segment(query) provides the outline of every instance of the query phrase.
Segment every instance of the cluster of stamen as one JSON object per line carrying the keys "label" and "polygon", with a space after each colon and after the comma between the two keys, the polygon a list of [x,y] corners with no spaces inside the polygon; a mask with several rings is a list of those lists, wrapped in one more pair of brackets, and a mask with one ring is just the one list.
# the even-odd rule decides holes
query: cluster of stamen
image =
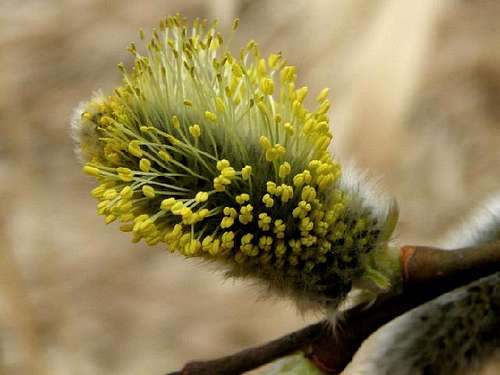
{"label": "cluster of stamen", "polygon": [[[132,43],[129,49],[136,59],[131,72],[119,65],[124,77],[122,85],[106,98],[97,97],[87,103],[81,114],[81,128],[95,136],[80,139],[83,155],[87,160],[84,171],[97,178],[99,184],[91,193],[99,200],[97,213],[104,216],[107,224],[118,220],[122,231],[131,232],[133,241],[143,240],[150,245],[166,242],[168,249],[190,257],[194,256],[223,261],[234,271],[266,279],[285,280],[293,288],[335,295],[346,290],[363,254],[368,253],[380,234],[378,222],[369,210],[350,208],[351,196],[340,188],[341,167],[326,151],[332,138],[329,127],[327,89],[318,93],[316,110],[310,112],[304,105],[308,87],[296,87],[296,69],[286,63],[280,54],[271,54],[267,59],[262,57],[256,43],[252,41],[235,57],[226,48],[215,26],[197,20],[190,24],[179,15],[162,21],[158,30],[154,30],[145,55],[141,55]],[[89,139],[97,144],[85,144]]]}

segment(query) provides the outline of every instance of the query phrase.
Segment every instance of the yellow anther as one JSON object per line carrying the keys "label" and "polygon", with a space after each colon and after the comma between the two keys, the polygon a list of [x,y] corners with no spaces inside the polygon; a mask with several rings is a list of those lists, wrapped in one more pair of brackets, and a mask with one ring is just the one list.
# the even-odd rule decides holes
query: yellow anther
{"label": "yellow anther", "polygon": [[291,170],[291,165],[287,162],[285,161],[284,163],[280,165],[279,170],[279,177],[283,178],[290,174]]}
{"label": "yellow anther", "polygon": [[296,68],[293,66],[286,66],[282,68],[280,75],[283,82],[290,82],[295,80],[296,74]]}
{"label": "yellow anther", "polygon": [[304,218],[306,215],[307,217],[308,212],[311,211],[311,205],[305,201],[303,200],[301,201],[300,201],[298,205],[292,212],[292,216],[295,218]]}
{"label": "yellow anther", "polygon": [[141,159],[139,164],[141,171],[145,172],[149,172],[149,171],[151,167],[151,163],[148,159],[142,158],[144,159]]}
{"label": "yellow anther", "polygon": [[305,182],[304,176],[303,173],[299,173],[293,177],[293,183],[295,187],[300,188]]}
{"label": "yellow anther", "polygon": [[208,216],[209,212],[209,210],[205,208],[200,210],[197,213],[200,220],[201,220]]}
{"label": "yellow anther", "polygon": [[266,186],[267,192],[271,194],[275,194],[277,188],[276,183],[272,182],[273,181],[268,181],[266,184]]}
{"label": "yellow anther", "polygon": [[280,186],[282,187],[281,197],[281,201],[284,203],[288,202],[293,196],[293,190],[292,186],[282,184],[284,185]]}
{"label": "yellow anther", "polygon": [[201,203],[207,201],[209,196],[208,192],[205,192],[201,191],[197,193],[195,197],[195,201],[198,203]]}
{"label": "yellow anther", "polygon": [[134,219],[134,215],[131,213],[127,213],[129,214],[124,214],[120,215],[119,220],[120,218],[120,221],[124,222],[128,222],[133,220]]}
{"label": "yellow anther", "polygon": [[249,204],[248,205],[241,207],[240,211],[239,220],[242,224],[247,224],[253,221],[252,210],[253,212],[253,206]]}
{"label": "yellow anther", "polygon": [[234,218],[228,216],[224,216],[222,220],[220,225],[222,229],[228,228],[232,226],[234,222]]}
{"label": "yellow anther", "polygon": [[259,248],[264,249],[262,250],[267,251],[271,250],[271,246],[273,242],[273,238],[270,236],[261,236],[259,239]]}
{"label": "yellow anther", "polygon": [[216,97],[215,102],[216,110],[221,113],[225,111],[225,106],[224,102],[220,97]]}
{"label": "yellow anther", "polygon": [[316,98],[317,101],[319,102],[323,102],[328,96],[329,92],[329,88],[325,88],[323,89],[322,89]]}
{"label": "yellow anther", "polygon": [[119,166],[116,170],[120,179],[125,182],[129,182],[133,180],[134,176],[134,172],[128,168],[120,167]]}
{"label": "yellow anther", "polygon": [[275,68],[280,60],[281,59],[281,55],[279,54],[270,54],[268,59],[268,63],[271,68]]}
{"label": "yellow anther", "polygon": [[220,171],[221,171],[226,168],[230,166],[230,162],[228,160],[224,159],[217,161],[217,163],[216,168]]}
{"label": "yellow anther", "polygon": [[91,195],[96,198],[98,198],[102,197],[103,194],[106,189],[106,186],[104,185],[99,185],[99,186],[91,190]]}
{"label": "yellow anther", "polygon": [[243,181],[244,180],[248,180],[250,178],[252,171],[252,167],[248,165],[246,165],[241,171]]}
{"label": "yellow anther", "polygon": [[268,150],[268,149],[272,148],[272,145],[269,139],[265,136],[261,136],[259,140],[260,145],[262,146],[264,150]]}
{"label": "yellow anther", "polygon": [[312,202],[316,197],[316,191],[313,187],[309,186],[305,186],[302,190],[301,197],[301,199],[307,202]]}
{"label": "yellow anther", "polygon": [[120,225],[119,229],[121,230],[119,231],[126,232],[131,232],[133,228],[133,224],[131,223],[127,223]]}
{"label": "yellow anther", "polygon": [[331,164],[327,163],[323,163],[317,168],[316,173],[320,175],[329,173],[332,169],[333,167]]}
{"label": "yellow anther", "polygon": [[225,207],[223,210],[224,215],[229,216],[233,218],[236,218],[237,216],[237,212],[235,208],[231,207]]}
{"label": "yellow anther", "polygon": [[231,167],[227,167],[223,169],[222,168],[221,174],[223,177],[230,178],[234,177],[236,175],[236,171]]}
{"label": "yellow anther", "polygon": [[273,147],[268,149],[267,148],[265,155],[267,161],[272,161],[276,160],[279,156],[279,154],[275,148]]}
{"label": "yellow anther", "polygon": [[319,176],[324,178],[321,179],[321,181],[318,181],[318,188],[323,191],[327,189],[335,180],[335,176],[334,175],[330,173],[330,174],[323,176]]}
{"label": "yellow anther", "polygon": [[132,195],[134,195],[134,191],[131,187],[127,185],[120,191],[120,196],[123,198],[128,199],[132,198]]}
{"label": "yellow anther", "polygon": [[272,95],[274,91],[274,83],[272,79],[268,78],[263,78],[261,81],[261,89],[264,94],[268,95]]}
{"label": "yellow anther", "polygon": [[205,111],[204,114],[205,119],[212,122],[216,122],[217,121],[217,117],[214,113],[209,111]]}
{"label": "yellow anther", "polygon": [[308,87],[304,86],[297,90],[296,91],[296,100],[300,101],[298,102],[303,102],[308,93]]}
{"label": "yellow anther", "polygon": [[286,247],[285,243],[281,240],[280,242],[279,240],[275,247],[275,253],[277,257],[282,257],[286,252]]}
{"label": "yellow anther", "polygon": [[268,194],[265,194],[262,199],[262,201],[265,205],[265,206],[269,208],[273,207],[274,203],[274,199]]}
{"label": "yellow anther", "polygon": [[283,223],[283,220],[279,219],[276,219],[274,223],[274,227],[273,231],[276,235],[277,238],[284,238],[284,233],[286,229],[286,224]]}
{"label": "yellow anther", "polygon": [[116,216],[114,215],[108,215],[107,217],[106,215],[105,222],[107,224],[109,224],[116,220]]}
{"label": "yellow anther", "polygon": [[184,206],[183,202],[175,202],[170,208],[172,213],[175,215],[181,215],[182,210],[184,207]]}
{"label": "yellow anther", "polygon": [[200,244],[199,240],[191,239],[189,243],[185,246],[184,251],[186,255],[191,256],[195,255],[200,249],[201,247],[201,242]]}
{"label": "yellow anther", "polygon": [[250,198],[249,194],[243,193],[239,195],[235,197],[235,199],[237,203],[241,205],[242,204],[249,200]]}
{"label": "yellow anther", "polygon": [[254,236],[253,234],[247,233],[241,237],[241,244],[243,245],[251,243],[252,240]]}
{"label": "yellow anther", "polygon": [[311,160],[308,165],[310,169],[314,171],[322,165],[321,161],[317,160]]}
{"label": "yellow anther", "polygon": [[299,229],[303,232],[308,232],[312,230],[314,226],[314,224],[310,219],[309,217],[304,217],[306,218],[302,218],[299,225]]}
{"label": "yellow anther", "polygon": [[235,236],[233,231],[228,231],[224,232],[221,238],[223,244],[232,242],[233,241]]}
{"label": "yellow anther", "polygon": [[330,104],[328,100],[326,98],[321,104],[319,108],[316,112],[319,116],[320,115],[324,114],[329,111],[330,107]]}
{"label": "yellow anther", "polygon": [[83,171],[88,174],[95,177],[99,176],[99,170],[98,168],[87,165],[83,167]]}
{"label": "yellow anther", "polygon": [[115,198],[118,194],[116,190],[112,188],[106,190],[103,195],[104,199],[109,200],[111,200]]}
{"label": "yellow anther", "polygon": [[170,154],[167,151],[161,150],[158,153],[158,154],[162,160],[167,161],[167,162],[172,160],[172,158]]}
{"label": "yellow anther", "polygon": [[191,100],[185,99],[184,98],[183,103],[184,105],[190,107],[192,107],[193,104]]}
{"label": "yellow anther", "polygon": [[156,193],[155,194],[155,190],[152,186],[148,185],[145,185],[142,187],[142,191],[143,193],[146,197],[151,199],[155,197]]}
{"label": "yellow anther", "polygon": [[220,241],[219,239],[215,239],[212,243],[210,248],[209,251],[212,256],[218,255],[220,252]]}
{"label": "yellow anther", "polygon": [[173,115],[171,119],[171,123],[173,128],[175,129],[179,129],[180,127],[180,123],[178,117],[175,115]]}
{"label": "yellow anther", "polygon": [[292,125],[288,122],[284,124],[284,128],[288,135],[293,136],[293,135],[295,131],[293,125]]}
{"label": "yellow anther", "polygon": [[312,176],[309,170],[304,170],[303,173],[304,181],[307,185],[308,184],[311,182],[312,178]]}
{"label": "yellow anther", "polygon": [[197,138],[200,137],[201,133],[201,129],[199,125],[197,124],[195,124],[189,127],[189,131],[193,137]]}
{"label": "yellow anther", "polygon": [[230,179],[223,176],[217,176],[219,177],[215,177],[213,181],[213,185],[215,190],[220,192],[221,191],[225,191],[225,186],[231,184],[231,180]]}
{"label": "yellow anther", "polygon": [[259,228],[260,228],[264,231],[268,231],[270,228],[270,224],[272,220],[270,216],[267,215],[267,213],[260,213],[258,217],[259,217],[258,224]]}
{"label": "yellow anther", "polygon": [[143,153],[140,147],[140,141],[138,140],[132,140],[128,145],[128,151],[133,155],[139,158],[142,157]]}
{"label": "yellow anther", "polygon": [[180,143],[180,141],[174,136],[170,134],[167,134],[166,137],[168,140],[172,145],[176,145]]}
{"label": "yellow anther", "polygon": [[232,69],[232,73],[235,77],[239,78],[243,76],[243,71],[242,67],[237,63],[233,63],[231,69]]}
{"label": "yellow anther", "polygon": [[303,131],[306,135],[308,134],[314,129],[316,122],[314,119],[310,119],[306,121],[303,127]]}
{"label": "yellow anther", "polygon": [[209,235],[203,239],[203,240],[201,244],[203,249],[203,250],[208,251],[212,245],[213,241],[213,237]]}

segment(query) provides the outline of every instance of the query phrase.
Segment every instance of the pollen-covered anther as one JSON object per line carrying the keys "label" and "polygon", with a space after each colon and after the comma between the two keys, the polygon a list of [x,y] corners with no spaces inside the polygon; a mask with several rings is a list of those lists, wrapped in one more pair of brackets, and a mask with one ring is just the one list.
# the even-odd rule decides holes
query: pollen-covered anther
{"label": "pollen-covered anther", "polygon": [[241,205],[249,200],[250,198],[249,194],[243,193],[239,195],[238,194],[235,199],[237,203]]}
{"label": "pollen-covered anther", "polygon": [[195,138],[199,138],[201,135],[201,129],[199,125],[197,124],[195,124],[191,126],[190,125],[189,130],[190,134]]}
{"label": "pollen-covered anther", "polygon": [[224,159],[218,161],[217,162],[216,166],[217,170],[221,171],[226,168],[230,166],[230,162],[228,160]]}
{"label": "pollen-covered anther", "polygon": [[87,165],[86,164],[83,168],[83,171],[88,174],[95,177],[99,176],[99,170],[98,168]]}
{"label": "pollen-covered anther", "polygon": [[288,162],[284,162],[284,163],[280,165],[279,170],[279,177],[282,178],[283,178],[289,175],[291,171],[291,166]]}
{"label": "pollen-covered anther", "polygon": [[143,153],[140,146],[140,141],[136,140],[132,140],[128,145],[128,151],[133,155],[139,158],[141,158],[143,154]]}
{"label": "pollen-covered anther", "polygon": [[116,168],[116,172],[117,172],[119,177],[122,181],[127,182],[133,181],[134,177],[134,172],[129,168],[123,167],[120,167]]}
{"label": "pollen-covered anther", "polygon": [[252,171],[252,167],[248,165],[243,168],[242,167],[241,173],[243,181],[244,180],[248,180],[250,178]]}
{"label": "pollen-covered anther", "polygon": [[226,178],[231,178],[235,176],[236,174],[236,172],[233,167],[226,167],[221,170],[221,176],[225,177]]}
{"label": "pollen-covered anther", "polygon": [[266,213],[260,213],[258,216],[259,220],[258,221],[258,227],[264,231],[269,231],[270,229],[270,225],[272,221],[272,218]]}
{"label": "pollen-covered anther", "polygon": [[293,217],[296,218],[304,218],[306,215],[307,217],[308,212],[311,211],[311,205],[307,202],[303,200],[299,202],[297,207],[293,209],[292,214]]}
{"label": "pollen-covered anther", "polygon": [[164,161],[168,161],[167,162],[172,160],[172,157],[167,151],[161,150],[158,153],[159,157]]}
{"label": "pollen-covered anther", "polygon": [[160,208],[165,211],[170,211],[176,202],[175,198],[171,198],[173,197],[165,199],[161,202]]}
{"label": "pollen-covered anther", "polygon": [[274,91],[274,82],[272,79],[268,78],[263,78],[261,81],[261,89],[264,94],[268,95],[272,95]]}
{"label": "pollen-covered anther", "polygon": [[286,224],[280,219],[278,219],[274,221],[274,224],[273,233],[275,233],[276,237],[279,238],[284,238],[285,236]]}
{"label": "pollen-covered anther", "polygon": [[155,198],[156,194],[155,190],[152,186],[148,185],[144,185],[142,188],[143,195],[150,199]]}
{"label": "pollen-covered anther", "polygon": [[148,159],[142,158],[144,159],[141,159],[139,164],[141,171],[145,172],[149,172],[149,171],[151,167],[151,163]]}
{"label": "pollen-covered anther", "polygon": [[262,201],[265,205],[268,209],[269,208],[273,207],[274,203],[274,200],[269,194],[265,194],[262,199]]}
{"label": "pollen-covered anther", "polygon": [[222,247],[226,250],[231,250],[234,246],[234,240],[235,236],[233,231],[227,231],[225,232],[224,232],[221,238],[221,243]]}
{"label": "pollen-covered anther", "polygon": [[289,185],[283,184],[279,187],[280,189],[280,194],[282,203],[286,203],[293,198],[293,187]]}
{"label": "pollen-covered anther", "polygon": [[210,111],[205,111],[204,114],[205,119],[213,123],[217,121],[217,115],[214,113]]}
{"label": "pollen-covered anther", "polygon": [[301,198],[304,201],[308,202],[312,202],[316,197],[317,196],[316,191],[314,187],[307,185],[309,186],[306,186],[302,189]]}
{"label": "pollen-covered anther", "polygon": [[195,197],[195,201],[198,203],[206,202],[208,200],[209,196],[208,192],[201,191],[197,193]]}
{"label": "pollen-covered anther", "polygon": [[247,224],[253,221],[253,216],[252,214],[253,210],[253,206],[249,204],[245,205],[247,206],[242,206],[240,209],[240,214],[238,218],[239,218],[240,223],[245,224]]}
{"label": "pollen-covered anther", "polygon": [[270,236],[261,236],[259,239],[259,245],[258,243],[259,248],[267,252],[271,250],[271,247],[273,242],[273,238]]}
{"label": "pollen-covered anther", "polygon": [[220,192],[225,191],[226,186],[231,184],[231,180],[221,175],[222,176],[215,177],[213,181],[213,186],[216,191]]}

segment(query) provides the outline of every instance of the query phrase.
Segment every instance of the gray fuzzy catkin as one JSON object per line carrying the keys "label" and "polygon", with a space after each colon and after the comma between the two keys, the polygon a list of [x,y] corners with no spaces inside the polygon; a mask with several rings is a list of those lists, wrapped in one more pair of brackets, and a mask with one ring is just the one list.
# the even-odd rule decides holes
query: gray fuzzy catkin
{"label": "gray fuzzy catkin", "polygon": [[[352,362],[344,372],[345,375],[387,375],[391,374],[406,375],[414,374],[419,375],[478,374],[484,360],[493,355],[500,354],[500,271],[445,294],[397,318],[380,329],[367,340],[355,356]],[[448,237],[449,248],[465,247],[500,240],[500,194],[497,194],[480,209],[458,230]]]}

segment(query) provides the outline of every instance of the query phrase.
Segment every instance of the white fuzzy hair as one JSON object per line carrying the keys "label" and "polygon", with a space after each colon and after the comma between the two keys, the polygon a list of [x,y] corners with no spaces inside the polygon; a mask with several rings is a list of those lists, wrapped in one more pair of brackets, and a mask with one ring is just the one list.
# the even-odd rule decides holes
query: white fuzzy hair
{"label": "white fuzzy hair", "polygon": [[455,248],[466,247],[500,240],[500,192],[498,192],[487,199],[479,208],[475,209],[470,217],[464,221],[460,227],[451,231],[443,240],[441,245],[445,248]]}
{"label": "white fuzzy hair", "polygon": [[[98,146],[98,142],[94,124],[89,121],[82,119],[82,114],[88,110],[89,101],[81,101],[74,109],[71,115],[70,124],[71,137],[75,146],[74,151],[80,162],[84,163],[88,159],[88,155],[92,154]],[[95,91],[92,96],[91,101],[98,103],[104,101],[104,96],[101,91]]]}

